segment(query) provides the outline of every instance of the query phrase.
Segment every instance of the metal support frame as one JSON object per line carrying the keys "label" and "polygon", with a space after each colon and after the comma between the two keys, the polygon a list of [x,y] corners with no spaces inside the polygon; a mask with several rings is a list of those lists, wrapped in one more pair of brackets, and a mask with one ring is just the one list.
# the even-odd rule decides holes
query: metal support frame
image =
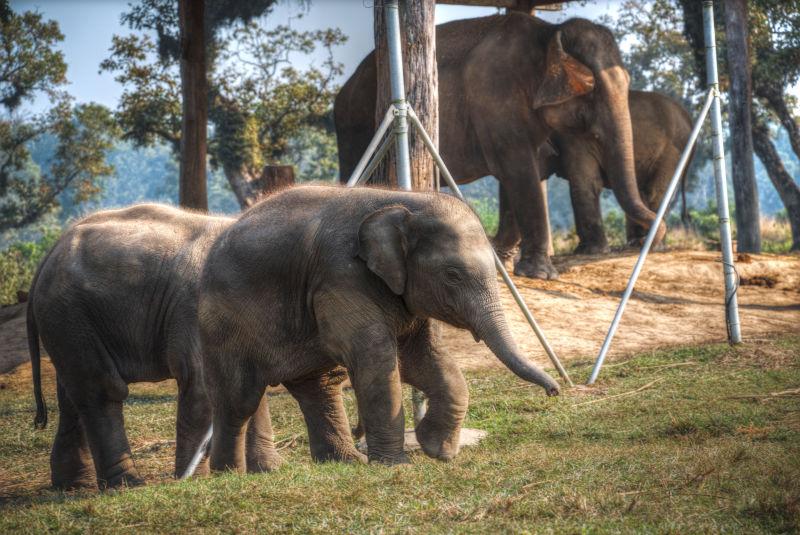
{"label": "metal support frame", "polygon": [[729,343],[734,344],[741,342],[740,326],[736,293],[736,275],[733,257],[727,193],[727,182],[724,156],[720,101],[713,15],[713,0],[704,0],[703,15],[705,34],[708,92],[706,100],[659,207],[656,217],[649,231],[597,358],[587,384],[591,385],[596,381],[620,322],[623,313],[653,242],[656,233],[670,203],[685,168],[702,126],[710,110],[711,116],[714,157],[714,170],[717,199],[717,206],[720,225],[720,238],[725,279],[725,309]]}

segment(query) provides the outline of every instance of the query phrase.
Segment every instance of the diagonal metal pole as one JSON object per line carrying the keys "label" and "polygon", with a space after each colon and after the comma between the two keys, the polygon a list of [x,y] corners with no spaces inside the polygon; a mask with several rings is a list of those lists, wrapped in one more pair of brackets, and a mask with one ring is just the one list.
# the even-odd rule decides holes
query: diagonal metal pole
{"label": "diagonal metal pole", "polygon": [[598,376],[618,327],[627,304],[653,242],[659,226],[667,210],[690,156],[692,150],[714,98],[714,91],[709,91],[701,113],[696,121],[688,142],[682,154],[677,167],[662,200],[654,221],[651,226],[644,244],[635,265],[602,346],[587,384],[590,385],[594,383]]}
{"label": "diagonal metal pole", "polygon": [[717,200],[717,206],[720,230],[720,237],[725,285],[725,297],[726,319],[729,344],[736,344],[741,342],[740,322],[736,292],[737,278],[734,265],[727,191],[727,182],[723,140],[717,61],[713,12],[713,1],[705,0],[703,6],[704,36],[706,51],[707,85],[714,95],[711,114],[713,149],[713,162]]}
{"label": "diagonal metal pole", "polygon": [[[496,252],[493,250],[496,267],[524,315],[551,361],[556,368],[559,374],[569,387],[575,386],[570,378],[523,299]],[[460,200],[467,202],[427,133],[413,109],[408,106],[408,117],[422,139],[426,147],[434,159],[441,174],[448,186]]]}

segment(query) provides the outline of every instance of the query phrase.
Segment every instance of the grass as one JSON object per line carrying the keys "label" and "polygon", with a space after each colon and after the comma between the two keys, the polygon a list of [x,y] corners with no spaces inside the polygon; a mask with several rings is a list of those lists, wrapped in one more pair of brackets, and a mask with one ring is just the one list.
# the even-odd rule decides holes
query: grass
{"label": "grass", "polygon": [[[136,386],[126,409],[127,423],[138,466],[153,483],[143,488],[105,493],[59,493],[46,490],[48,450],[54,430],[33,431],[28,377],[22,374],[0,380],[0,472],[0,532],[57,530],[69,532],[168,531],[325,532],[562,532],[787,533],[800,531],[800,397],[796,394],[771,395],[800,387],[800,335],[751,342],[735,348],[717,345],[651,352],[606,365],[598,388],[574,390],[552,400],[500,369],[468,374],[472,399],[466,425],[487,430],[490,436],[477,448],[464,450],[454,462],[444,464],[414,453],[411,466],[393,467],[310,463],[299,409],[287,394],[271,397],[274,425],[288,463],[275,473],[262,475],[229,474],[185,482],[169,481],[173,453],[174,389],[170,383]],[[574,377],[586,377],[589,367],[586,363],[569,368]]]}

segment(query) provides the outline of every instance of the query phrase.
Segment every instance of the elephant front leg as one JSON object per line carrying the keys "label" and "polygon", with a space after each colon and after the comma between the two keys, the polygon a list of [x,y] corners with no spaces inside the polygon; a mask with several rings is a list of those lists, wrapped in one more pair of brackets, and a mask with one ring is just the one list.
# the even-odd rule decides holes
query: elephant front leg
{"label": "elephant front leg", "polygon": [[497,232],[492,241],[494,247],[498,255],[503,262],[512,259],[516,254],[520,238],[519,229],[512,210],[505,188],[501,182],[498,187],[499,207],[499,223]]}
{"label": "elephant front leg", "polygon": [[299,404],[307,426],[312,458],[319,462],[332,461],[355,462],[366,462],[367,458],[355,448],[342,398],[341,384],[347,377],[346,371],[340,367],[329,372],[294,381],[283,383]]}
{"label": "elephant front leg", "polygon": [[599,178],[585,179],[578,176],[571,176],[569,182],[571,200],[579,243],[574,252],[578,254],[603,254],[609,252],[609,247],[604,229],[600,201],[600,195],[602,191],[602,182]]}
{"label": "elephant front leg", "polygon": [[[250,376],[239,370],[224,369],[219,363],[235,362],[235,359],[223,355],[218,358],[206,360],[206,377],[209,394],[213,408],[213,432],[211,444],[210,464],[212,471],[233,471],[244,472],[247,468],[246,445],[247,425],[252,416],[257,412],[264,396],[265,385],[258,383],[258,378]],[[269,415],[260,414],[260,418],[269,420]]]}
{"label": "elephant front leg", "polygon": [[284,461],[275,448],[273,431],[269,409],[268,397],[265,393],[261,398],[258,408],[247,424],[246,445],[246,463],[247,471],[251,473],[266,472],[276,470]]}
{"label": "elephant front leg", "polygon": [[401,343],[401,372],[403,381],[423,391],[429,397],[429,409],[415,429],[417,438],[424,452],[430,457],[446,460],[454,458],[458,454],[461,428],[468,406],[468,390],[466,382],[459,368],[454,361],[438,351],[436,347],[439,337],[439,324],[432,320],[421,321],[409,336],[404,337]]}
{"label": "elephant front leg", "polygon": [[395,338],[381,325],[361,330],[353,345],[353,352],[346,360],[349,374],[356,394],[359,412],[365,430],[369,461],[387,464],[400,464],[409,462],[404,450],[404,416],[402,402],[402,391],[397,359],[397,347]]}
{"label": "elephant front leg", "polygon": [[510,203],[521,234],[520,259],[515,266],[514,273],[519,276],[546,279],[558,279],[558,272],[552,264],[548,253],[549,237],[546,204],[535,163],[531,160],[527,166],[524,161],[504,161],[503,180],[506,186]]}

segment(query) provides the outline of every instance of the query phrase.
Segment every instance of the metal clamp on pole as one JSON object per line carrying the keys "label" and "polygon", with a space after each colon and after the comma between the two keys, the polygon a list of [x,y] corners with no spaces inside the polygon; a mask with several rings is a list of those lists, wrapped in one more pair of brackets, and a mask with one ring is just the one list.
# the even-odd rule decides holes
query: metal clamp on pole
{"label": "metal clamp on pole", "polygon": [[385,0],[384,12],[386,20],[390,73],[390,78],[394,119],[394,132],[396,139],[397,176],[398,188],[405,190],[412,190],[411,179],[407,117],[401,46],[399,9],[397,0]]}

